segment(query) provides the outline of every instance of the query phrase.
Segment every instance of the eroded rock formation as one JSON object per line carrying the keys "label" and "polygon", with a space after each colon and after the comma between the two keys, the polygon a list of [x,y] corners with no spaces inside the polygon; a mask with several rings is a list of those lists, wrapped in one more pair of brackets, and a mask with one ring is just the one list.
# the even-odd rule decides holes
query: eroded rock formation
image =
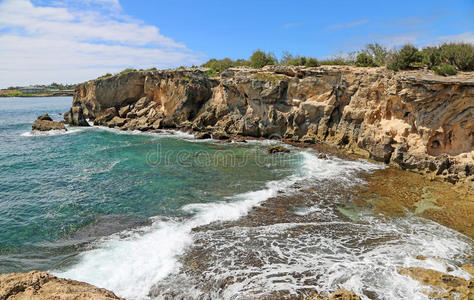
{"label": "eroded rock formation", "polygon": [[53,299],[60,300],[90,300],[88,299],[102,300],[123,299],[118,297],[113,293],[104,289],[98,288],[86,283],[72,280],[58,278],[50,274],[39,271],[34,271],[27,273],[22,273],[0,274],[0,299],[5,300],[17,300],[21,299],[38,300],[49,300]]}
{"label": "eroded rock formation", "polygon": [[352,151],[383,162],[395,164],[405,169],[417,170],[443,177],[450,182],[462,181],[472,185],[474,181],[474,77],[472,73],[464,73],[448,78],[431,74],[426,71],[393,72],[382,68],[361,68],[345,66],[326,66],[314,68],[270,66],[261,69],[236,68],[224,71],[219,77],[209,78],[201,69],[187,69],[133,72],[104,79],[90,81],[79,85],[76,89],[72,108],[64,117],[70,124],[79,125],[86,124],[86,117],[96,124],[128,130],[152,130],[162,128],[177,128],[209,133],[217,136],[236,135],[273,138],[278,137],[294,141],[310,143],[322,142]]}
{"label": "eroded rock formation", "polygon": [[67,130],[65,127],[64,123],[53,121],[51,117],[47,114],[46,114],[39,116],[34,122],[32,126],[32,130],[40,131],[59,130]]}

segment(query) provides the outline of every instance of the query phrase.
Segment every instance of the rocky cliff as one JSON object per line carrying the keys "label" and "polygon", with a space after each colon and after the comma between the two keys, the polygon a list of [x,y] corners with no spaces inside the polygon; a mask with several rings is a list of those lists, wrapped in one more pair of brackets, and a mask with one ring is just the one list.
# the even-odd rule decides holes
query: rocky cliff
{"label": "rocky cliff", "polygon": [[326,143],[390,164],[439,176],[453,183],[460,181],[472,186],[474,181],[474,74],[462,73],[448,78],[435,75],[426,71],[393,72],[382,68],[361,68],[345,66],[325,66],[316,68],[269,66],[262,69],[237,68],[224,71],[219,77],[209,78],[202,69],[187,69],[133,72],[104,79],[90,81],[79,85],[76,89],[71,110],[64,117],[71,125],[86,125],[85,118],[92,120],[96,124],[128,130],[154,130],[162,128],[178,128],[200,132],[208,132],[217,137],[232,135],[273,138],[279,138],[306,143]]}

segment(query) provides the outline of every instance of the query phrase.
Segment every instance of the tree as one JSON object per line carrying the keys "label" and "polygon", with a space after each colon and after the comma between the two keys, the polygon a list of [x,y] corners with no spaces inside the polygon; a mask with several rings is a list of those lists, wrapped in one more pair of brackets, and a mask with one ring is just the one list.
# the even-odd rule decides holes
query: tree
{"label": "tree", "polygon": [[255,50],[257,51],[254,51],[249,60],[250,62],[250,66],[254,68],[261,68],[267,65],[273,65],[277,63],[277,60],[273,54],[269,52],[265,53],[266,52],[259,50]]}
{"label": "tree", "polygon": [[356,66],[361,67],[373,67],[378,66],[374,63],[374,59],[369,55],[365,53],[361,53],[357,55],[356,62]]}
{"label": "tree", "polygon": [[365,48],[362,52],[372,57],[373,58],[373,62],[378,66],[382,66],[386,64],[386,60],[387,58],[388,52],[387,48],[375,42],[376,43],[367,44]]}
{"label": "tree", "polygon": [[405,45],[400,50],[393,53],[388,59],[387,68],[397,71],[401,69],[408,69],[412,64],[421,62],[423,57],[421,52],[417,48],[412,45]]}

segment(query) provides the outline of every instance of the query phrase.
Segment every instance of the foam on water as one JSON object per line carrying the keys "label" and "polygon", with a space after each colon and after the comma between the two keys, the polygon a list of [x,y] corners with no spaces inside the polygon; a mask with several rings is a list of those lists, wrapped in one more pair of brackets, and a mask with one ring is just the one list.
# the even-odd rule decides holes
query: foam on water
{"label": "foam on water", "polygon": [[60,130],[40,131],[28,131],[21,134],[21,136],[26,137],[39,137],[54,136],[58,135],[71,134],[78,133],[84,131],[84,128],[72,127],[74,128],[68,127],[67,126],[67,130]]}
{"label": "foam on water", "polygon": [[[472,250],[472,245],[464,236],[440,225],[414,216],[395,219],[388,219],[362,214],[358,216],[360,223],[337,220],[337,212],[317,203],[312,207],[302,208],[295,213],[299,215],[315,214],[336,219],[330,222],[288,223],[247,228],[243,227],[233,227],[218,231],[208,230],[193,232],[193,228],[217,221],[232,221],[246,215],[250,209],[282,191],[297,192],[293,184],[304,185],[326,180],[335,180],[349,186],[362,183],[357,174],[384,167],[361,160],[349,161],[336,158],[320,159],[310,151],[300,151],[300,167],[290,176],[282,180],[268,182],[263,189],[245,193],[224,199],[220,202],[189,204],[180,208],[191,217],[173,219],[153,218],[152,226],[113,235],[94,244],[92,249],[81,254],[76,264],[63,271],[53,272],[59,276],[83,281],[114,291],[117,295],[130,299],[149,299],[150,291],[170,289],[177,295],[188,297],[203,295],[195,279],[179,272],[180,266],[178,258],[198,240],[205,241],[202,247],[210,247],[209,260],[213,262],[213,268],[201,274],[200,278],[214,282],[225,281],[229,278],[240,278],[223,290],[212,292],[211,297],[225,299],[264,295],[269,291],[284,290],[292,294],[303,288],[326,292],[330,292],[342,287],[355,292],[364,299],[370,299],[364,294],[368,291],[383,299],[426,299],[419,283],[399,274],[396,268],[417,266],[433,269],[469,279],[468,274],[455,265]],[[239,257],[239,253],[245,257],[252,256],[260,262],[258,266],[249,266]],[[424,260],[414,259],[416,255],[441,258],[442,260],[431,258]],[[291,276],[297,272],[303,276]]]}
{"label": "foam on water", "polygon": [[122,297],[134,299],[146,299],[150,288],[157,282],[178,268],[177,256],[183,253],[188,246],[192,244],[192,228],[216,221],[228,221],[237,219],[245,214],[253,207],[269,198],[277,195],[279,190],[286,189],[295,183],[315,176],[324,177],[339,176],[356,171],[373,169],[380,167],[375,165],[358,161],[350,162],[326,160],[320,160],[310,153],[302,152],[302,168],[296,174],[282,180],[268,182],[264,189],[240,194],[216,203],[210,203],[192,204],[184,206],[181,210],[193,214],[192,218],[181,220],[155,221],[151,227],[139,232],[124,232],[119,235],[112,236],[97,243],[92,250],[83,253],[79,258],[79,262],[63,272],[59,271],[54,273],[59,276],[88,282],[92,284],[112,290]]}

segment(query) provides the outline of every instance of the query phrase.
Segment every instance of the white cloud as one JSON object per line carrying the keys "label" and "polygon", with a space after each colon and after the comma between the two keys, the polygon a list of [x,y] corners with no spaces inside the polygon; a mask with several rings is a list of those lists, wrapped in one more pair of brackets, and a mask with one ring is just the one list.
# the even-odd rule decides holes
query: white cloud
{"label": "white cloud", "polygon": [[444,42],[464,42],[473,43],[474,45],[474,35],[472,31],[468,31],[470,32],[466,32],[454,35],[450,35],[442,36],[438,37],[438,40]]}
{"label": "white cloud", "polygon": [[336,24],[330,26],[326,29],[334,30],[346,28],[349,28],[361,25],[369,22],[369,20],[365,19],[361,19],[352,22]]}
{"label": "white cloud", "polygon": [[145,68],[154,66],[163,67],[201,63],[203,54],[197,54],[186,48],[184,44],[176,42],[160,33],[158,27],[146,25],[139,21],[124,15],[118,0],[69,0],[56,2],[47,6],[34,5],[30,0],[4,0],[0,5],[0,87],[37,83],[64,82],[74,82],[83,81],[107,72],[119,71],[125,67]]}

